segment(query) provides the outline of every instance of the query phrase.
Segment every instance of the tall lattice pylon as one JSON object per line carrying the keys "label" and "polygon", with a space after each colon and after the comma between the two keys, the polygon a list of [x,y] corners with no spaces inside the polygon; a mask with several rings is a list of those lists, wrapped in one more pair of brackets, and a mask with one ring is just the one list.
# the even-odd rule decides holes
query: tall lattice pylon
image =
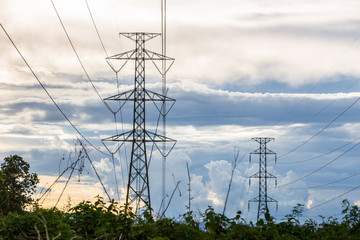
{"label": "tall lattice pylon", "polygon": [[252,198],[254,199],[249,200],[249,208],[250,206],[250,202],[258,202],[258,206],[257,221],[259,220],[262,215],[265,216],[265,214],[268,210],[268,202],[275,202],[277,205],[277,201],[272,198],[268,196],[267,191],[268,183],[268,179],[275,179],[275,185],[277,184],[276,177],[267,171],[267,165],[268,155],[274,155],[276,163],[276,153],[275,153],[267,148],[267,143],[275,139],[273,138],[251,138],[260,144],[260,147],[256,150],[250,153],[249,158],[250,163],[253,155],[259,155],[259,172],[249,177],[249,185],[252,178],[257,178],[259,179],[258,183],[259,193],[258,197]]}
{"label": "tall lattice pylon", "polygon": [[[103,99],[106,101],[120,101],[119,108],[113,112],[119,112],[126,102],[133,101],[133,126],[132,130],[103,139],[102,140],[105,146],[112,153],[107,146],[106,142],[121,142],[121,145],[126,142],[132,142],[131,158],[129,169],[126,199],[126,212],[130,207],[134,207],[134,212],[137,216],[141,216],[144,211],[149,210],[151,215],[151,204],[149,178],[149,164],[147,152],[147,143],[154,144],[163,156],[167,156],[177,141],[166,137],[150,131],[146,129],[146,101],[152,101],[161,115],[168,114],[162,112],[161,104],[167,101],[172,101],[173,103],[169,109],[170,110],[176,100],[146,89],[145,80],[145,63],[148,59],[152,61],[161,74],[166,74],[162,72],[155,62],[157,60],[161,61],[168,60],[174,61],[174,59],[165,56],[145,49],[145,43],[161,34],[137,32],[134,33],[120,33],[120,35],[132,40],[136,43],[136,49],[122,53],[107,58],[108,61],[115,60],[124,60],[125,62],[120,69],[130,60],[135,60],[135,74],[134,89]],[[160,143],[171,143],[169,148],[165,149]],[[108,64],[113,67],[111,63]]]}

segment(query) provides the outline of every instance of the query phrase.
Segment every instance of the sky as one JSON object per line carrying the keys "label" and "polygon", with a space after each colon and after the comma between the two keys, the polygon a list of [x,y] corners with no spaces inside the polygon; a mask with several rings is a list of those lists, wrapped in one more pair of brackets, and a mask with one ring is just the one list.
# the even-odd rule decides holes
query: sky
{"label": "sky", "polygon": [[[186,162],[189,166],[191,181],[191,209],[198,215],[210,205],[218,212],[222,213],[235,154],[239,151],[239,162],[235,170],[226,212],[230,218],[240,209],[244,219],[250,221],[256,218],[258,204],[247,202],[258,195],[258,184],[254,178],[249,186],[249,177],[259,171],[256,156],[249,163],[249,153],[259,148],[259,144],[251,139],[259,137],[275,138],[266,146],[278,155],[276,163],[271,155],[268,159],[268,171],[277,177],[277,189],[273,180],[269,180],[268,195],[278,201],[278,211],[273,203],[269,203],[270,211],[280,222],[298,202],[305,205],[304,219],[312,218],[319,220],[318,215],[341,218],[341,201],[346,198],[353,204],[360,204],[358,161],[359,149],[357,132],[360,128],[358,118],[360,92],[358,58],[360,51],[360,31],[359,0],[318,0],[270,1],[258,0],[194,1],[167,1],[167,55],[176,59],[167,76],[168,96],[177,100],[167,117],[167,136],[177,140],[177,144],[168,157],[166,165],[166,203],[170,200],[176,182],[180,181],[179,187],[175,192],[165,215],[177,218],[186,211],[188,204],[188,179]],[[97,35],[85,1],[57,0],[53,1],[83,65],[98,92],[98,96],[84,72],[66,36],[50,0],[0,0],[0,21],[39,79],[68,118],[96,149],[84,141],[90,157],[111,197],[124,203],[130,147],[126,144],[113,159],[97,150],[107,151],[100,140],[131,128],[132,114],[131,105],[126,105],[116,117],[105,107],[102,99],[133,88],[134,66],[130,61],[116,76],[105,60],[106,55]],[[32,172],[37,172],[41,180],[38,187],[39,191],[47,189],[75,158],[79,148],[75,140],[81,137],[59,112],[23,61],[5,34],[0,32],[0,159],[16,153],[30,163]],[[119,36],[119,32],[161,32],[161,1],[146,0],[87,0],[108,56],[134,49],[134,42]],[[58,206],[63,208],[68,198],[75,204],[82,200],[93,200],[96,195],[106,196],[88,161],[84,161],[84,167],[75,170]],[[152,155],[149,172],[152,204],[155,212],[159,211],[162,187],[162,157],[155,150]],[[161,91],[161,76],[150,61],[146,66],[146,85],[149,90]],[[70,175],[69,171],[60,178],[43,205],[53,207]],[[157,109],[151,104],[147,108],[147,127],[153,131],[157,124]],[[161,37],[146,43],[146,49],[161,53]],[[121,62],[114,62],[115,68],[121,67]]]}

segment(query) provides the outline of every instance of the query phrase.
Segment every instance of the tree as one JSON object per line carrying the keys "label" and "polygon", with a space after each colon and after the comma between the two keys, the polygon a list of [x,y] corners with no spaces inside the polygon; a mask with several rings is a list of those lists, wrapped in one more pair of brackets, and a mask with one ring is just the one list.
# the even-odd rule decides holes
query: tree
{"label": "tree", "polygon": [[285,215],[289,223],[293,223],[299,225],[300,223],[300,222],[299,218],[302,217],[302,213],[304,212],[304,204],[296,203],[298,204],[294,207],[293,208],[290,214]]}
{"label": "tree", "polygon": [[36,185],[39,181],[38,177],[36,173],[29,173],[30,164],[23,160],[23,158],[17,155],[11,155],[8,157],[4,158],[4,162],[1,164],[0,173],[0,215],[6,215],[10,212],[22,213],[24,211],[25,207],[30,205],[33,201],[32,196],[36,190]]}

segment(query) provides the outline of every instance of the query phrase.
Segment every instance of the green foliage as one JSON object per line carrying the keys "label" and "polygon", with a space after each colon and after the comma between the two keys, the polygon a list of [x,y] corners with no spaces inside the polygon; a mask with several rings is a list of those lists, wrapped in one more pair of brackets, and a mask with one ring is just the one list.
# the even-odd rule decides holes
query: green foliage
{"label": "green foliage", "polygon": [[201,230],[180,222],[177,222],[173,219],[162,219],[155,221],[150,221],[138,220],[132,227],[131,231],[128,236],[128,239],[172,239],[176,240],[189,239],[200,239],[198,240],[204,239],[205,233]]}
{"label": "green foliage", "polygon": [[0,175],[0,215],[8,215],[10,212],[19,213],[23,212],[26,207],[30,205],[34,200],[30,197],[36,190],[36,185],[39,181],[37,174],[33,173],[29,173],[30,165],[19,156],[17,155],[12,155],[5,158],[3,163],[1,164]]}
{"label": "green foliage", "polygon": [[343,213],[346,213],[344,217],[343,218],[343,223],[347,226],[350,233],[356,235],[360,236],[360,211],[359,207],[355,205],[351,207],[350,208],[350,204],[347,204],[347,206],[343,211]]}
{"label": "green foliage", "polygon": [[65,240],[69,239],[74,235],[70,225],[66,222],[66,214],[55,209],[39,209],[39,210],[21,215],[17,213],[11,213],[5,217],[1,220],[0,231],[0,236],[4,239],[54,239]]}
{"label": "green foliage", "polygon": [[303,211],[303,205],[299,204],[295,206],[285,221],[277,223],[274,218],[267,212],[264,219],[259,220],[254,226],[251,221],[248,225],[241,217],[241,211],[233,218],[229,218],[214,211],[213,207],[209,206],[207,210],[202,215],[201,224],[195,220],[191,212],[186,213],[181,220],[169,219],[155,219],[149,214],[139,219],[130,211],[125,212],[125,206],[120,206],[114,201],[106,203],[99,195],[93,203],[85,200],[66,212],[55,209],[38,209],[31,212],[11,213],[0,219],[0,239],[110,239],[121,239],[130,240],[134,239],[175,240],[183,240],[243,239],[253,240],[265,239],[360,239],[359,227],[360,223],[360,211],[358,207],[345,204],[344,216],[342,221],[335,218],[323,218],[322,222],[318,223],[310,219],[301,224],[299,218]]}
{"label": "green foliage", "polygon": [[283,222],[277,222],[266,209],[264,219],[260,219],[255,225],[251,221],[248,225],[241,217],[240,210],[233,219],[222,214],[216,213],[213,207],[209,206],[204,213],[195,216],[190,209],[178,220],[166,218],[162,219],[155,219],[150,213],[150,209],[140,218],[135,217],[130,207],[126,212],[126,206],[121,206],[115,201],[105,202],[102,197],[97,196],[94,202],[84,201],[71,208],[70,198],[64,210],[35,208],[31,211],[24,211],[25,207],[31,203],[31,195],[35,190],[35,186],[38,181],[37,174],[29,174],[29,164],[23,161],[21,157],[15,155],[7,158],[1,166],[0,175],[0,195],[1,205],[0,228],[0,239],[60,239],[112,239],[131,240],[135,239],[172,240],[186,240],[245,239],[249,240],[312,239],[360,239],[360,210],[358,206],[352,206],[348,200],[343,201],[342,221],[336,218],[322,218],[322,222],[318,223],[311,219],[307,220],[302,224],[300,218],[304,210],[304,204],[297,204],[285,218]]}
{"label": "green foliage", "polygon": [[183,218],[186,224],[192,226],[194,228],[199,229],[199,224],[194,218],[193,211],[189,211],[184,214],[183,213]]}
{"label": "green foliage", "polygon": [[230,224],[230,219],[228,219],[225,215],[219,214],[214,212],[214,209],[210,206],[208,206],[208,208],[205,212],[205,219],[204,217],[205,228],[207,231],[210,238],[219,238],[225,235],[226,231]]}
{"label": "green foliage", "polygon": [[112,239],[111,237],[115,236],[119,237],[123,232],[123,234],[129,232],[131,224],[132,224],[131,215],[125,215],[124,207],[120,208],[117,207],[117,203],[113,201],[108,204],[105,203],[101,197],[97,196],[94,204],[89,201],[83,201],[73,208],[71,208],[68,214],[68,219],[69,223],[73,228],[77,235],[78,235],[85,239],[93,239],[99,237],[102,239]]}
{"label": "green foliage", "polygon": [[300,204],[298,203],[294,208],[293,206],[292,212],[289,214],[285,215],[285,218],[286,216],[288,222],[291,223],[299,225],[300,223],[300,222],[299,218],[302,217],[302,214],[304,210],[304,204]]}

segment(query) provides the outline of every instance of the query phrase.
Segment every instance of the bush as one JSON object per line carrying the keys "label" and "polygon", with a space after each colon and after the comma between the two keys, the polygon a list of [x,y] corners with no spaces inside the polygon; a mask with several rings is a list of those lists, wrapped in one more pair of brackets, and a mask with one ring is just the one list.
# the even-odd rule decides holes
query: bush
{"label": "bush", "polygon": [[0,236],[5,239],[57,239],[61,240],[62,239],[67,240],[74,236],[74,232],[69,225],[66,220],[66,214],[55,209],[38,209],[38,210],[21,215],[16,213],[11,213],[5,217],[1,220],[0,231]]}

